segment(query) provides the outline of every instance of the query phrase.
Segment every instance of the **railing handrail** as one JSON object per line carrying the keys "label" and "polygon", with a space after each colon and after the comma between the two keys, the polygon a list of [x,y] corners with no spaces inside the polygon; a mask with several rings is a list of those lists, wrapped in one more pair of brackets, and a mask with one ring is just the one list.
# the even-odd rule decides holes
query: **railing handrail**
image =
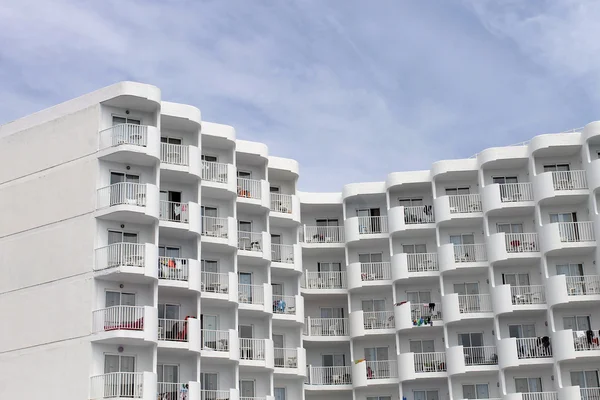
{"label": "railing handrail", "polygon": [[307,243],[344,243],[344,229],[343,225],[335,226],[321,226],[303,225],[301,232],[301,236],[302,242]]}
{"label": "railing handrail", "polygon": [[519,359],[540,358],[547,358],[552,357],[552,344],[550,338],[548,338],[547,347],[544,343],[543,338],[537,337],[528,337],[524,338],[516,338],[517,355]]}
{"label": "railing handrail", "polygon": [[113,130],[118,127],[124,126],[139,127],[143,127],[147,128],[149,125],[140,124],[126,123],[122,123],[118,124],[115,124],[109,127],[103,129],[98,132],[100,133],[108,131]]}
{"label": "railing handrail", "polygon": [[349,327],[349,318],[325,318],[317,317],[319,318],[305,317],[305,325],[304,334],[311,336],[348,336]]}
{"label": "railing handrail", "polygon": [[169,164],[180,165],[186,166],[189,165],[189,145],[182,144],[164,143],[161,142],[161,152],[160,157],[162,162]]}
{"label": "railing handrail", "polygon": [[145,183],[127,182],[118,182],[116,183],[110,184],[102,187],[98,189],[98,190],[110,188],[112,187],[123,186],[140,187],[145,186],[147,185]]}
{"label": "railing handrail", "polygon": [[106,310],[117,309],[136,309],[143,310],[144,308],[144,306],[139,306],[121,305],[114,305],[116,306],[111,306],[98,309],[95,309],[94,312],[102,311]]}
{"label": "railing handrail", "polygon": [[475,243],[473,244],[454,244],[453,247],[455,258],[455,262],[475,262],[486,261],[488,260],[487,253],[487,246],[483,243]]}
{"label": "railing handrail", "polygon": [[435,253],[406,253],[407,261],[407,268],[408,272],[418,272],[435,271],[439,271],[438,259],[437,252]]}
{"label": "railing handrail", "polygon": [[479,193],[473,193],[469,194],[445,195],[449,198],[448,199],[451,214],[462,213],[474,213],[482,211],[482,206],[481,197]]}
{"label": "railing handrail", "polygon": [[554,190],[578,190],[587,189],[588,187],[586,172],[585,170],[571,170],[567,171],[550,171],[552,176]]}
{"label": "railing handrail", "polygon": [[504,183],[498,184],[500,193],[500,198],[501,202],[505,203],[527,201],[533,201],[533,186],[531,182],[522,182],[520,183]]}
{"label": "railing handrail", "polygon": [[304,279],[301,280],[301,287],[307,289],[322,289],[326,290],[331,289],[347,289],[347,271],[327,271],[323,272],[313,271],[304,271]]}
{"label": "railing handrail", "polygon": [[595,231],[592,221],[580,221],[576,222],[552,222],[557,228],[560,240],[567,243],[595,241]]}
{"label": "railing handrail", "polygon": [[492,311],[491,298],[491,294],[466,294],[464,295],[458,295],[460,312],[463,313],[469,313],[490,312]]}

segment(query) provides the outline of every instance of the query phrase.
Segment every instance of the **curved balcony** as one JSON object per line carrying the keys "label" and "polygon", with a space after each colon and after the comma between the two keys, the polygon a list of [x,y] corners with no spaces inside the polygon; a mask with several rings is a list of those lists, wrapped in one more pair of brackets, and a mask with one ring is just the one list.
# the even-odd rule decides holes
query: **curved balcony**
{"label": "curved balcony", "polygon": [[487,269],[489,266],[486,244],[471,244],[457,245],[450,243],[439,246],[439,265],[441,273],[447,273],[456,272],[460,270],[464,271],[468,269],[474,270],[477,269]]}
{"label": "curved balcony", "polygon": [[275,320],[293,322],[303,324],[305,319],[304,316],[304,298],[300,295],[289,296],[279,295],[272,295],[273,302],[272,305],[273,319]]}
{"label": "curved balcony", "polygon": [[181,203],[161,200],[159,204],[159,226],[163,232],[168,233],[172,236],[182,237],[187,233],[196,235],[200,235],[202,230],[201,225],[201,213],[200,204],[193,202]]}
{"label": "curved balcony", "polygon": [[94,270],[97,276],[102,276],[103,279],[134,282],[154,280],[158,278],[158,272],[156,266],[156,262],[158,255],[158,250],[156,245],[148,243],[144,244],[130,243],[115,243],[110,245],[95,249],[95,263]]}
{"label": "curved balcony", "polygon": [[435,231],[435,217],[432,205],[426,205],[424,206],[417,206],[405,207],[401,206],[392,208],[388,211],[389,231],[392,235],[400,236],[401,235],[421,235],[430,234]]}
{"label": "curved balcony", "polygon": [[276,193],[270,193],[270,217],[275,218],[282,224],[293,225],[300,222],[300,203],[299,198],[295,195]]}
{"label": "curved balcony", "polygon": [[548,255],[554,255],[566,256],[587,254],[594,250],[596,246],[595,232],[593,222],[589,221],[583,222],[564,222],[550,223],[542,226],[540,232],[540,241],[543,252]]}
{"label": "curved balcony", "polygon": [[125,123],[112,126],[99,132],[99,153],[98,158],[109,162],[122,163],[147,166],[153,166],[160,158],[160,132],[158,128],[153,126],[130,124]]}
{"label": "curved balcony", "polygon": [[90,381],[90,399],[138,399],[147,400],[155,397],[149,397],[144,395],[157,393],[157,377],[155,373],[149,372],[115,372],[99,375],[91,376]]}
{"label": "curved balcony", "polygon": [[301,347],[296,348],[274,348],[274,373],[278,375],[287,376],[307,376],[306,367],[306,350]]}
{"label": "curved balcony", "polygon": [[517,286],[505,285],[501,285],[491,288],[495,315],[508,314],[518,312],[537,311],[541,312],[547,310],[545,286],[541,285]]}
{"label": "curved balcony", "polygon": [[216,273],[203,271],[200,273],[201,279],[201,299],[208,299],[216,301],[226,301],[234,303],[237,303],[239,294],[238,285],[238,275],[232,272],[226,273]]}
{"label": "curved balcony", "polygon": [[569,387],[558,388],[558,399],[579,400],[589,400],[600,399],[600,388],[581,388],[578,386],[567,386]]}
{"label": "curved balcony", "polygon": [[158,318],[158,347],[163,349],[182,350],[200,352],[202,343],[201,338],[200,320],[186,317],[186,320],[181,320]]}
{"label": "curved balcony", "polygon": [[464,346],[453,346],[446,349],[447,359],[447,366],[448,374],[452,376],[457,375],[469,374],[471,377],[473,374],[494,372],[498,371],[498,354],[496,346],[462,347]]}
{"label": "curved balcony", "polygon": [[468,222],[483,217],[482,204],[480,194],[468,194],[466,195],[448,195],[437,197],[434,201],[435,221],[441,225],[446,225],[451,222],[462,223]]}
{"label": "curved balcony", "polygon": [[201,357],[205,358],[229,360],[238,360],[240,355],[240,350],[237,330],[232,329],[226,330],[212,330],[202,329],[200,333],[201,345]]}
{"label": "curved balcony", "polygon": [[302,273],[302,249],[300,244],[287,245],[281,244],[271,244],[271,253],[270,257],[271,261],[271,268],[275,268],[289,270]]}
{"label": "curved balcony", "polygon": [[403,331],[411,329],[423,328],[435,326],[436,327],[442,327],[443,325],[441,303],[420,304],[411,304],[411,302],[404,302],[394,307],[394,317],[396,329],[399,331]]}
{"label": "curved balcony", "polygon": [[488,215],[493,216],[499,216],[531,213],[535,205],[532,182],[524,183],[492,184],[482,187],[482,194],[483,212]]}
{"label": "curved balcony", "polygon": [[401,367],[399,373],[399,378],[400,382],[412,381],[419,379],[434,379],[447,378],[446,356],[446,352],[416,353],[412,353],[402,353],[398,355],[398,364],[403,366]]}
{"label": "curved balcony", "polygon": [[239,338],[239,361],[240,367],[253,368],[265,368],[274,369],[274,350],[273,341],[269,339],[243,338]]}
{"label": "curved balcony", "polygon": [[146,306],[115,306],[92,311],[92,341],[113,344],[134,344],[139,345],[145,342],[148,344],[156,343],[158,339],[158,312],[157,308]]}
{"label": "curved balcony", "polygon": [[459,295],[455,293],[442,296],[442,306],[444,313],[444,321],[447,323],[452,323],[467,320],[473,321],[490,319],[494,317],[492,308],[491,295],[485,294]]}
{"label": "curved balcony", "polygon": [[350,333],[352,338],[368,336],[386,335],[395,334],[395,324],[393,311],[383,311],[365,312],[361,310],[349,313]]}
{"label": "curved balcony", "polygon": [[348,265],[348,288],[351,290],[357,290],[363,288],[376,287],[383,286],[387,287],[392,284],[391,275],[391,262],[384,262],[364,263],[356,262]]}
{"label": "curved balcony", "polygon": [[533,177],[533,185],[534,195],[537,201],[541,204],[549,205],[558,204],[572,204],[581,202],[587,200],[589,192],[586,173],[583,169],[578,171],[563,171],[545,172]]}
{"label": "curved balcony", "polygon": [[487,239],[488,245],[488,255],[490,263],[500,265],[505,265],[509,266],[520,265],[525,262],[537,260],[541,257],[539,242],[539,238],[537,233],[506,233],[503,232],[489,235]]}
{"label": "curved balcony", "polygon": [[352,368],[349,366],[342,366],[326,367],[307,365],[307,378],[304,384],[304,389],[307,391],[329,391],[352,390]]}
{"label": "curved balcony", "polygon": [[269,183],[265,180],[259,180],[237,177],[237,197],[238,207],[242,208],[251,208],[252,206],[261,207],[268,210],[270,206]]}
{"label": "curved balcony", "polygon": [[202,216],[201,219],[202,224],[201,231],[201,240],[203,244],[205,243],[216,248],[237,248],[238,243],[236,221],[233,217],[218,217]]}
{"label": "curved balcony", "polygon": [[202,288],[202,283],[200,262],[196,259],[192,259],[168,257],[158,257],[158,283],[160,287],[166,287],[176,289],[180,289],[184,291],[193,290],[200,293]]}
{"label": "curved balcony", "polygon": [[305,320],[303,331],[303,341],[326,342],[336,342],[345,341],[350,339],[349,328],[349,322],[348,318],[315,318],[308,316]]}
{"label": "curved balcony", "polygon": [[300,232],[302,248],[344,248],[345,244],[345,232],[343,226],[311,226],[303,225]]}
{"label": "curved balcony", "polygon": [[547,291],[553,295],[548,297],[548,303],[550,307],[558,306],[579,305],[600,305],[600,276],[596,275],[572,276],[556,275],[548,278],[547,283]]}
{"label": "curved balcony", "polygon": [[360,388],[384,385],[396,385],[399,383],[398,374],[398,364],[397,360],[384,360],[380,361],[363,361],[352,364],[352,384],[354,388]]}
{"label": "curved balcony", "polygon": [[201,152],[198,147],[190,145],[186,145],[166,143],[161,143],[160,156],[161,166],[161,178],[176,182],[196,182],[202,176],[201,161]]}
{"label": "curved balcony", "polygon": [[[531,392],[529,393],[512,393],[506,394],[502,400],[559,400],[558,393],[556,392]],[[575,400],[570,397],[565,397],[564,399]],[[561,396],[560,400],[563,399]]]}
{"label": "curved balcony", "polygon": [[208,194],[213,193],[218,196],[219,192],[226,191],[232,196],[237,193],[236,170],[235,166],[232,164],[221,163],[202,160],[201,163],[201,185],[203,189],[203,194]]}
{"label": "curved balcony", "polygon": [[552,343],[561,343],[554,349],[554,357],[557,362],[570,361],[592,362],[597,365],[600,363],[600,337],[597,330],[587,331],[574,331],[569,329],[557,331],[552,334]]}
{"label": "curved balcony", "polygon": [[137,183],[121,182],[104,187],[97,190],[97,194],[96,217],[116,221],[143,224],[147,224],[154,223],[159,217],[159,191],[157,186],[152,184],[141,184]]}
{"label": "curved balcony", "polygon": [[262,312],[269,314],[273,313],[274,306],[272,292],[272,288],[270,284],[238,284],[238,296],[239,310]]}
{"label": "curved balcony", "polygon": [[349,243],[361,240],[387,239],[389,237],[388,222],[388,216],[375,216],[373,217],[355,217],[347,218],[344,225],[346,241]]}
{"label": "curved balcony", "polygon": [[319,272],[311,271],[305,271],[301,280],[301,292],[305,295],[342,295],[347,294],[347,275],[346,271]]}
{"label": "curved balcony", "polygon": [[391,265],[392,281],[395,282],[406,279],[425,278],[438,278],[439,274],[438,253],[399,253],[393,255],[391,259]]}
{"label": "curved balcony", "polygon": [[238,250],[238,258],[246,264],[262,264],[271,260],[272,256],[271,246],[271,238],[268,232],[256,232],[238,231],[237,234],[238,238],[238,242],[237,246]]}
{"label": "curved balcony", "polygon": [[527,367],[530,366],[551,365],[554,363],[553,354],[553,347],[549,338],[541,338],[533,337],[531,338],[505,338],[497,341],[497,345],[499,357],[499,365],[501,369],[512,368],[523,366]]}

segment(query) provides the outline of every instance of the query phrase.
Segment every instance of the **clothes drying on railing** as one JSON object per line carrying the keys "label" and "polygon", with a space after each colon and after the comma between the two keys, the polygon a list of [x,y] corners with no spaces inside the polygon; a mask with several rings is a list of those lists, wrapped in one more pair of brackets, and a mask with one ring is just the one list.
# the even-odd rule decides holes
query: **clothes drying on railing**
{"label": "clothes drying on railing", "polygon": [[281,299],[279,300],[275,300],[273,303],[273,310],[274,312],[285,313],[286,307],[287,306],[285,301]]}

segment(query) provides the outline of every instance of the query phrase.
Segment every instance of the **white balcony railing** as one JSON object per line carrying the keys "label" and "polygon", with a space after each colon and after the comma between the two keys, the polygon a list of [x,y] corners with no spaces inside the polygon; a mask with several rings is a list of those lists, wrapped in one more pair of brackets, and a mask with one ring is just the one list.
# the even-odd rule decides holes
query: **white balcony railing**
{"label": "white balcony railing", "polygon": [[422,303],[412,304],[411,302],[411,318],[413,321],[417,321],[421,318],[429,318],[434,321],[438,320],[442,320],[441,303],[433,303],[421,304]]}
{"label": "white balcony railing", "polygon": [[264,289],[263,285],[238,284],[239,296],[239,302],[243,304],[249,304],[260,305],[264,304]]}
{"label": "white balcony railing", "polygon": [[95,269],[99,270],[121,266],[138,267],[145,267],[145,244],[129,243],[115,243],[110,245],[99,248],[95,250],[96,260],[96,265]]}
{"label": "white balcony railing", "polygon": [[298,350],[295,348],[274,348],[274,366],[277,368],[298,368]]}
{"label": "white balcony railing", "polygon": [[[200,400],[225,400],[229,399],[231,395],[229,390],[206,390],[202,389],[201,391],[200,389]],[[173,400],[177,400],[180,398],[176,398]],[[163,399],[158,399],[161,400]],[[188,399],[183,399],[186,400]]]}
{"label": "white balcony railing", "polygon": [[364,329],[370,330],[395,328],[394,314],[393,311],[375,311],[371,312],[363,312],[363,319]]}
{"label": "white balcony railing", "polygon": [[273,313],[278,314],[289,314],[296,315],[296,305],[295,296],[273,295]]}
{"label": "white balcony railing", "polygon": [[292,214],[292,196],[287,194],[271,193],[271,204],[270,209],[275,212],[287,214]]}
{"label": "white balcony railing", "polygon": [[512,304],[515,305],[523,305],[542,304],[546,304],[545,287],[542,285],[538,285],[516,286],[510,285],[511,292]]}
{"label": "white balcony railing", "polygon": [[585,170],[576,170],[574,171],[556,171],[552,172],[552,177],[554,189],[558,191],[576,190],[580,190],[587,189],[588,185]]}
{"label": "white balcony railing", "polygon": [[95,399],[133,398],[139,399],[143,398],[143,373],[135,372],[114,372],[101,375],[92,376],[90,384],[90,398]]}
{"label": "white balcony railing", "polygon": [[599,338],[596,331],[588,330],[590,331],[573,331],[573,338],[575,351],[587,351],[592,350],[600,352],[600,347]]}
{"label": "white balcony railing", "polygon": [[475,213],[482,212],[482,204],[481,199],[479,194],[466,194],[464,195],[449,195],[449,201],[450,213],[454,214],[461,213]]}
{"label": "white balcony railing", "polygon": [[358,216],[359,234],[371,234],[388,233],[388,220],[387,216]]}
{"label": "white balcony railing", "polygon": [[202,216],[202,235],[205,236],[221,238],[228,238],[228,219],[226,218],[218,217]]}
{"label": "white balcony railing", "polygon": [[159,267],[158,272],[158,279],[170,280],[183,281],[188,281],[189,273],[188,263],[188,259],[181,258],[167,257],[159,257],[158,262]]}
{"label": "white balcony railing", "polygon": [[223,352],[229,351],[229,331],[212,330],[202,329],[201,332],[202,345],[202,349]]}
{"label": "white balcony railing", "polygon": [[331,366],[327,367],[309,366],[307,380],[307,384],[312,385],[348,385],[352,383],[351,368],[350,366]]}
{"label": "white balcony railing", "polygon": [[182,222],[187,223],[189,220],[189,207],[188,203],[175,202],[160,200],[160,212],[159,216],[160,220],[174,222]]}
{"label": "white balcony railing", "polygon": [[240,250],[260,252],[262,251],[262,232],[254,232],[238,231],[238,249]]}
{"label": "white balcony railing", "polygon": [[581,400],[600,400],[600,387],[596,387],[592,388],[580,388],[580,390]]}
{"label": "white balcony railing", "polygon": [[414,353],[414,362],[415,372],[442,372],[446,371],[446,356],[445,352],[432,352],[428,353]]}
{"label": "white balcony railing", "polygon": [[126,182],[120,182],[98,189],[97,194],[97,207],[100,209],[118,205],[129,205],[142,207],[146,207],[146,199],[147,187],[145,184]]}
{"label": "white balcony railing", "polygon": [[558,400],[558,396],[557,392],[532,392],[528,393],[522,393],[522,400]]}
{"label": "white balcony railing", "polygon": [[304,226],[303,235],[303,241],[306,243],[344,243],[344,226]]}
{"label": "white balcony railing", "polygon": [[261,181],[252,179],[245,178],[241,178],[237,177],[237,193],[238,197],[261,200]]}
{"label": "white balcony railing", "polygon": [[166,399],[174,399],[178,400],[181,399],[188,400],[189,383],[177,383],[161,382],[157,382],[157,392],[159,400]]}
{"label": "white balcony railing", "polygon": [[569,296],[594,295],[600,295],[600,276],[596,275],[585,275],[581,276],[566,276],[567,293]]}
{"label": "white balcony railing", "polygon": [[480,262],[487,261],[487,252],[485,244],[463,244],[461,245],[454,245],[454,254],[456,263],[473,262]]}
{"label": "white balcony railing", "polygon": [[107,308],[96,310],[92,312],[93,320],[92,332],[95,333],[106,331],[121,330],[144,330],[144,307],[138,306],[113,306]]}
{"label": "white balcony railing", "polygon": [[471,294],[467,295],[458,295],[460,313],[479,313],[490,312],[492,311],[491,296],[488,294]]}
{"label": "white balcony railing", "polygon": [[229,279],[227,273],[222,273],[206,272],[202,271],[201,274],[201,292],[212,293],[225,294],[229,293]]}
{"label": "white balcony railing", "polygon": [[228,164],[223,163],[213,162],[202,160],[202,180],[204,180],[219,183],[228,183]]}
{"label": "white balcony railing", "polygon": [[361,263],[361,281],[372,281],[391,280],[391,266],[390,262],[374,262],[370,263]]}
{"label": "white balcony railing", "polygon": [[316,272],[304,271],[304,278],[301,282],[303,288],[310,289],[321,289],[325,290],[330,289],[343,289],[347,288],[347,279],[345,271],[321,272]]}
{"label": "white balcony railing", "polygon": [[496,346],[480,346],[476,347],[463,347],[463,351],[465,358],[465,366],[490,365],[494,365],[498,364],[498,359],[497,350]]}
{"label": "white balcony railing", "polygon": [[429,205],[425,205],[421,206],[414,206],[404,207],[404,222],[409,225],[416,224],[423,224],[434,223],[435,219],[433,211],[433,206]]}
{"label": "white balcony railing", "polygon": [[509,253],[516,253],[535,252],[539,252],[539,241],[537,233],[506,233],[505,236],[506,251]]}
{"label": "white balcony railing", "polygon": [[379,361],[366,361],[366,367],[367,379],[390,379],[398,377],[398,366],[396,360],[383,360]]}
{"label": "white balcony railing", "polygon": [[289,263],[294,264],[294,245],[276,244],[272,244],[271,247],[272,252],[271,259],[274,262]]}
{"label": "white balcony railing", "polygon": [[408,272],[419,272],[438,271],[439,269],[437,253],[411,253],[407,255],[407,266]]}
{"label": "white balcony railing", "polygon": [[561,222],[555,223],[558,227],[561,242],[589,242],[595,240],[595,235],[594,231],[593,222],[589,221],[583,222]]}
{"label": "white balcony railing", "polygon": [[518,202],[533,201],[533,188],[532,183],[528,182],[526,183],[513,183],[501,184],[499,185],[500,191],[501,202],[504,203]]}
{"label": "white balcony railing", "polygon": [[265,339],[244,338],[240,338],[239,341],[240,355],[240,359],[245,360],[265,360]]}
{"label": "white balcony railing", "polygon": [[516,342],[518,358],[521,359],[544,358],[548,358],[552,357],[552,348],[550,340],[548,337],[544,338],[532,337],[527,338],[517,338]]}
{"label": "white balcony railing", "polygon": [[132,124],[124,123],[126,124],[119,124],[100,131],[100,143],[110,143],[110,146],[116,146],[124,144],[147,147],[148,126],[144,125]]}
{"label": "white balcony railing", "polygon": [[305,331],[308,330],[308,335],[313,336],[347,336],[349,333],[348,322],[348,318],[311,318],[305,318]]}
{"label": "white balcony railing", "polygon": [[267,400],[266,396],[253,396],[249,397],[245,396],[241,396],[240,399],[241,400]]}
{"label": "white balcony railing", "polygon": [[187,166],[189,165],[189,146],[179,144],[161,143],[161,152],[160,156],[163,163],[176,165]]}
{"label": "white balcony railing", "polygon": [[186,342],[188,341],[187,328],[187,321],[183,320],[171,319],[159,318],[158,323],[158,339],[165,341],[171,341]]}

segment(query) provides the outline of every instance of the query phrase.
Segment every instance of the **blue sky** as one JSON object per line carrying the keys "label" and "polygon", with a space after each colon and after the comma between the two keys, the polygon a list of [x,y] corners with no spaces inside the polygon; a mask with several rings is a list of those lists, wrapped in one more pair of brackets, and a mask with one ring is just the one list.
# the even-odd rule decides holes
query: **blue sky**
{"label": "blue sky", "polygon": [[434,160],[467,157],[484,148],[524,141],[535,135],[576,128],[600,117],[600,2],[593,0],[433,0],[411,1],[389,0],[289,0],[72,1],[12,0],[0,2],[0,123],[9,121],[120,80],[134,80],[160,86],[165,100],[194,104],[202,110],[204,120],[234,125],[240,138],[268,143],[271,154],[298,159],[301,165],[300,189],[310,191],[339,191],[346,182],[383,181],[389,172],[429,168]]}

